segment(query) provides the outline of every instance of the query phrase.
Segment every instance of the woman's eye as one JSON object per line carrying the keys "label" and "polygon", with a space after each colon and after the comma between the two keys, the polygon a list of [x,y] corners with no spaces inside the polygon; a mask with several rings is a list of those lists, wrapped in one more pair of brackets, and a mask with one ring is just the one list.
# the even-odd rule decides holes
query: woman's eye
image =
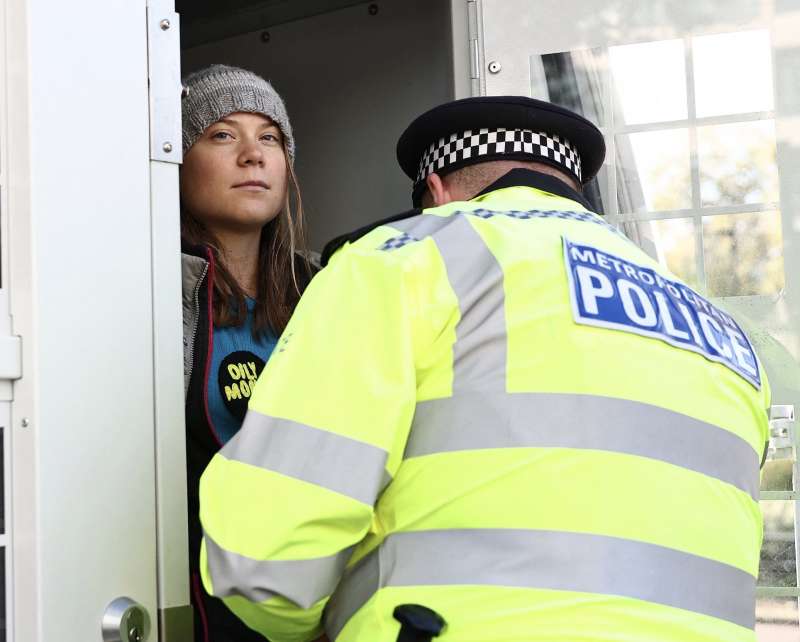
{"label": "woman's eye", "polygon": [[214,139],[223,140],[227,138],[232,138],[232,137],[229,132],[223,131],[220,131],[213,133],[211,137]]}
{"label": "woman's eye", "polygon": [[279,140],[277,136],[276,135],[267,133],[267,134],[262,135],[262,140],[265,140],[269,142],[279,142]]}

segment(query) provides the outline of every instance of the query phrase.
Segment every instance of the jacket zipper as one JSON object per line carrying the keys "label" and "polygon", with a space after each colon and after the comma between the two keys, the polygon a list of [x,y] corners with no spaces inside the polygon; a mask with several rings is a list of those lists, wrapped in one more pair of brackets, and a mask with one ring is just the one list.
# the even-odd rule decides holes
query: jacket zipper
{"label": "jacket zipper", "polygon": [[210,264],[207,262],[200,277],[196,283],[193,294],[194,311],[195,311],[194,323],[190,337],[189,350],[189,379],[191,380],[194,368],[194,352],[196,336],[199,323],[200,306],[199,301],[199,291],[202,284],[207,275]]}

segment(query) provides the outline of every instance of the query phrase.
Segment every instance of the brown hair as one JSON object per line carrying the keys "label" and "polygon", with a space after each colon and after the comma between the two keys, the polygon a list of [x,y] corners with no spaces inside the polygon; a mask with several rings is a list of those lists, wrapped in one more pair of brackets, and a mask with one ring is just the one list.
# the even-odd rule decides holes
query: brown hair
{"label": "brown hair", "polygon": [[[262,228],[259,247],[256,302],[254,313],[253,337],[269,331],[277,335],[283,331],[313,273],[308,258],[302,200],[298,182],[284,142],[283,146],[287,169],[287,187],[284,205],[280,213]],[[218,327],[237,326],[244,324],[247,312],[244,291],[226,267],[221,246],[217,238],[189,213],[185,207],[181,206],[181,236],[188,244],[205,246],[211,251],[215,265],[213,289],[213,324]]]}

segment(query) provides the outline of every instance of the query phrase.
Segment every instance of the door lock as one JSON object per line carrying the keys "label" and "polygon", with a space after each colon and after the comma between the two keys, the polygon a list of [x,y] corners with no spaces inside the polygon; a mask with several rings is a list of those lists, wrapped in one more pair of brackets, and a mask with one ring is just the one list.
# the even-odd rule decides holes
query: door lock
{"label": "door lock", "polygon": [[102,623],[102,638],[104,642],[147,642],[150,632],[150,619],[144,607],[128,597],[120,597],[110,603],[105,612]]}

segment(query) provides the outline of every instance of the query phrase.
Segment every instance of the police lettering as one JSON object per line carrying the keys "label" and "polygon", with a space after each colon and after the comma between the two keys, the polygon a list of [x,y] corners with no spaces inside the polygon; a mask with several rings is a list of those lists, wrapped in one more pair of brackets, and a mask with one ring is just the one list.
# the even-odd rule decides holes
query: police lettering
{"label": "police lettering", "polygon": [[564,238],[564,250],[575,322],[626,331],[663,340],[671,345],[699,353],[709,359],[723,364],[744,378],[757,388],[760,388],[760,376],[754,350],[736,321],[729,315],[684,284],[666,278],[653,269],[635,264],[592,247],[574,244]]}

